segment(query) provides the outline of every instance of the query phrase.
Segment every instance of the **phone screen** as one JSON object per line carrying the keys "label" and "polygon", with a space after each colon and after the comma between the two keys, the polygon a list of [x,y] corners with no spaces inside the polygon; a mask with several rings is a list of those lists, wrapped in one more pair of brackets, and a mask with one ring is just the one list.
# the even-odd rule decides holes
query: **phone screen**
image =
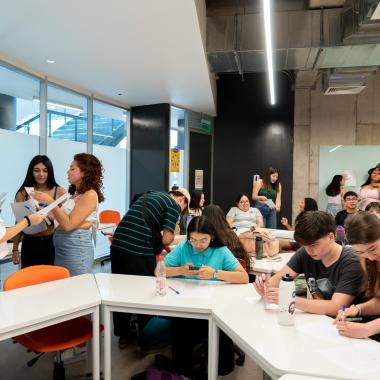
{"label": "phone screen", "polygon": [[195,270],[193,271],[198,270],[201,268],[199,267],[193,266],[189,266],[189,270]]}

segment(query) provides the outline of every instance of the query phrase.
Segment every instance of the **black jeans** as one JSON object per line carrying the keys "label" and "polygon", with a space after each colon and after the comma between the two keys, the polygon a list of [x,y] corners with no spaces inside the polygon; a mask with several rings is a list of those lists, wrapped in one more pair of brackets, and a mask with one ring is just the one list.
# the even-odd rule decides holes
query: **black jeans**
{"label": "black jeans", "polygon": [[[207,343],[208,339],[208,320],[202,320],[182,318],[172,318],[172,337],[172,358],[174,369],[177,372],[191,378],[194,374],[194,349],[197,344],[202,343]],[[226,334],[220,331],[219,344],[219,356],[218,375],[225,376],[234,370],[234,359],[233,342]]]}
{"label": "black jeans", "polygon": [[21,267],[24,268],[35,265],[54,265],[55,254],[55,250],[53,242],[53,234],[46,236],[37,237],[32,235],[24,234],[23,236],[21,252]]}
{"label": "black jeans", "polygon": [[[111,246],[110,256],[111,260],[111,273],[147,276],[154,276],[154,272],[156,265],[156,259],[152,251],[152,256],[139,255],[126,253]],[[114,335],[127,337],[130,332],[130,314],[114,312],[113,314],[114,330]],[[152,316],[138,315],[138,319],[139,331],[141,331],[150,320]],[[125,292],[131,292],[135,289],[126,289]]]}

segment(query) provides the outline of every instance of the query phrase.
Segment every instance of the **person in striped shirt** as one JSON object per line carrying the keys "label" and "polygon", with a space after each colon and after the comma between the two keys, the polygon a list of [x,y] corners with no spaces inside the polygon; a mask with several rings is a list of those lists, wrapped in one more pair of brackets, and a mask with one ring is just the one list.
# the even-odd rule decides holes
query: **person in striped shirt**
{"label": "person in striped shirt", "polygon": [[[112,273],[123,274],[153,276],[156,265],[156,257],[164,247],[170,245],[179,231],[178,223],[180,214],[186,212],[191,199],[189,193],[184,187],[168,193],[154,191],[150,191],[135,198],[128,211],[122,219],[113,236],[110,253]],[[114,334],[119,337],[119,347],[124,347],[128,344],[130,336],[130,315],[125,313],[113,313],[114,323]],[[140,326],[140,331],[150,318],[138,318]]]}

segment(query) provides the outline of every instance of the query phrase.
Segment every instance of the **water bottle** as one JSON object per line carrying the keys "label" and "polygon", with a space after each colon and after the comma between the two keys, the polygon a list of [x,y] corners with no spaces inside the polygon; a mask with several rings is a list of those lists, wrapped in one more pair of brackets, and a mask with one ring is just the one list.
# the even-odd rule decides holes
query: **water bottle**
{"label": "water bottle", "polygon": [[263,258],[263,239],[261,236],[257,236],[255,240],[255,256],[256,260],[259,260]]}
{"label": "water bottle", "polygon": [[343,226],[339,225],[336,229],[335,240],[338,244],[343,245],[345,245],[345,228]]}
{"label": "water bottle", "polygon": [[279,286],[279,298],[278,321],[279,325],[288,326],[294,325],[295,298],[295,283],[293,278],[287,273],[281,280]]}
{"label": "water bottle", "polygon": [[155,270],[156,282],[156,295],[158,295],[162,296],[166,295],[166,269],[164,261],[164,256],[160,255],[158,259],[157,265]]}

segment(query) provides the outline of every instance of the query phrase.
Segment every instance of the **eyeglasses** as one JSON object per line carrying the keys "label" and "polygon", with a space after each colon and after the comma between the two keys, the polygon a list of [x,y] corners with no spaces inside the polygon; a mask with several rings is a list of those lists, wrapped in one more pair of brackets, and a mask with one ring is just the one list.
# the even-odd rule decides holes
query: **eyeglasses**
{"label": "eyeglasses", "polygon": [[354,201],[355,200],[356,202],[357,198],[358,197],[348,197],[344,200],[349,201]]}
{"label": "eyeglasses", "polygon": [[197,240],[193,238],[190,238],[188,239],[191,245],[208,245],[210,242],[211,238],[205,238],[198,240]]}

